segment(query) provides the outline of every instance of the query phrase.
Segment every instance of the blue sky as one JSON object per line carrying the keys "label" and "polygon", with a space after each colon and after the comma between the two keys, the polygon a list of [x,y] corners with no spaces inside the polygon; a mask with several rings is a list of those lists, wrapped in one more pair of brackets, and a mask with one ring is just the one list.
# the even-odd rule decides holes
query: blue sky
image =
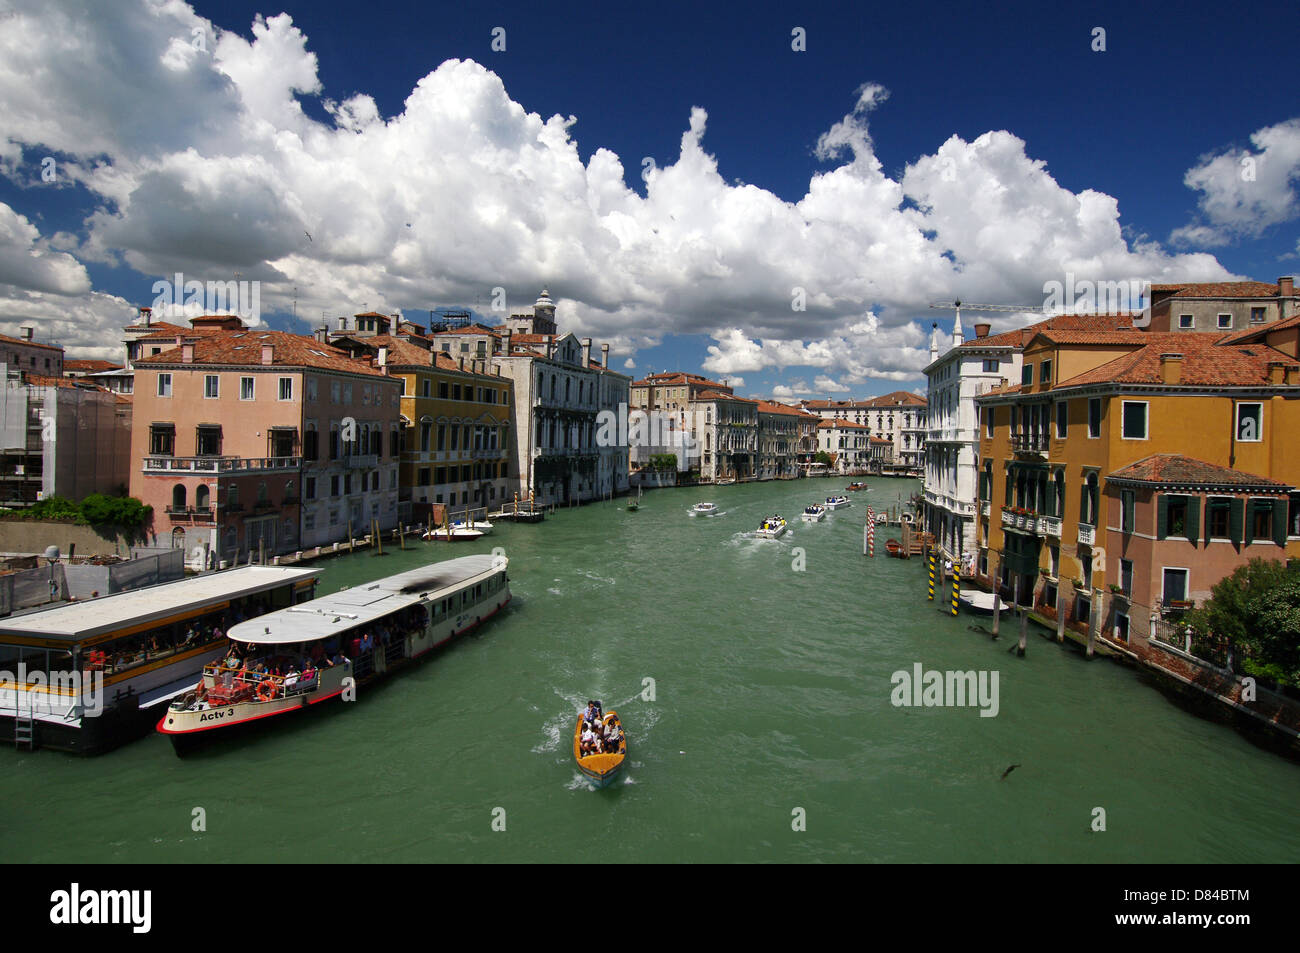
{"label": "blue sky", "polygon": [[[502,286],[515,310],[548,283],[564,324],[609,342],[629,374],[674,367],[742,381],[741,392],[767,396],[861,396],[920,386],[927,336],[934,298],[1035,304],[1044,282],[1072,274],[1093,279],[1210,280],[1234,275],[1269,281],[1297,271],[1300,107],[1275,45],[1299,26],[1295,4],[1254,4],[1246,17],[1216,4],[940,5],[665,4],[592,10],[590,4],[210,3],[153,11],[148,0],[123,0],[114,17],[74,0],[43,5],[22,0],[0,34],[0,114],[9,115],[0,166],[0,330],[30,323],[77,355],[116,355],[122,316],[152,299],[152,283],[179,270],[200,280],[259,279],[266,322],[302,331],[286,317],[296,293],[302,315],[481,306]],[[52,156],[61,177],[43,182],[40,161]],[[796,286],[807,293],[806,311],[791,307]],[[806,50],[791,49],[794,28],[804,28]],[[1240,157],[1256,162],[1253,178],[1241,177]]]}

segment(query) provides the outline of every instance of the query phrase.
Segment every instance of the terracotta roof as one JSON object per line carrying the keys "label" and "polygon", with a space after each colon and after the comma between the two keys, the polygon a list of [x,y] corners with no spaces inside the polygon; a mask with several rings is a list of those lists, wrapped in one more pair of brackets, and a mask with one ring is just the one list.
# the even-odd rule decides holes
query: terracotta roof
{"label": "terracotta roof", "polygon": [[818,429],[844,429],[867,430],[870,429],[865,425],[842,419],[832,419],[822,418],[818,424]]}
{"label": "terracotta roof", "polygon": [[902,391],[896,391],[888,394],[868,399],[863,406],[874,408],[879,408],[899,406],[927,406],[927,399],[910,392]]}
{"label": "terracotta roof", "polygon": [[727,400],[754,404],[758,404],[759,401],[747,398],[740,397],[733,394],[719,392],[712,390],[706,390],[699,392],[696,396],[696,400]]}
{"label": "terracotta roof", "polygon": [[888,439],[882,437],[874,436],[870,436],[869,439],[870,442],[876,444],[890,444],[893,442]]}
{"label": "terracotta roof", "polygon": [[147,324],[137,324],[125,327],[124,331],[148,331],[151,337],[156,332],[175,334],[188,334],[193,333],[193,329],[161,321],[151,322]]}
{"label": "terracotta roof", "polygon": [[182,364],[182,349],[174,347],[157,355],[138,359],[136,365],[182,366],[209,365],[216,364],[262,366],[262,344],[274,345],[273,363],[267,366],[282,367],[309,367],[378,377],[384,375],[367,359],[353,359],[311,337],[276,331],[247,330],[243,331],[217,331],[202,335],[193,342],[194,352],[193,365]]}
{"label": "terracotta roof", "polygon": [[790,416],[809,417],[815,416],[804,413],[797,408],[782,403],[760,399],[757,401],[760,412],[781,414]]}
{"label": "terracotta roof", "polygon": [[103,360],[93,360],[65,359],[63,366],[65,374],[69,372],[95,373],[104,371],[121,369],[122,365]]}
{"label": "terracotta roof", "polygon": [[1278,362],[1295,367],[1295,360],[1285,353],[1265,345],[1218,345],[1213,336],[1199,334],[1158,333],[1143,335],[1151,341],[1134,351],[1059,383],[1055,389],[1110,383],[1162,385],[1161,355],[1167,353],[1183,354],[1179,386],[1242,387],[1257,387],[1270,385],[1269,364]]}
{"label": "terracotta roof", "polygon": [[[480,334],[487,334],[494,337],[500,336],[498,330],[476,323],[459,328],[435,332],[435,336],[445,335]],[[538,338],[544,340],[544,336],[538,335],[514,335],[516,340],[521,337]]]}
{"label": "terracotta roof", "polygon": [[1262,340],[1270,333],[1295,327],[1300,326],[1300,314],[1284,320],[1270,322],[1260,325],[1256,325],[1226,334],[1216,340],[1219,344],[1242,343],[1254,340]]}
{"label": "terracotta roof", "polygon": [[30,347],[34,347],[62,352],[64,348],[46,344],[43,344],[30,340],[0,334],[0,342],[24,345]]}
{"label": "terracotta roof", "polygon": [[1155,284],[1150,286],[1151,295],[1164,294],[1168,297],[1189,298],[1249,298],[1276,297],[1279,293],[1279,285],[1253,281],[1232,282]]}
{"label": "terracotta roof", "polygon": [[1264,487],[1275,488],[1278,493],[1290,490],[1290,485],[1259,476],[1174,453],[1161,453],[1143,458],[1108,475],[1107,480],[1167,485],[1209,487],[1255,488]]}
{"label": "terracotta roof", "polygon": [[1134,315],[1130,313],[1109,314],[1072,314],[1056,315],[1014,330],[983,338],[976,338],[964,341],[961,346],[966,348],[989,347],[1024,347],[1034,335],[1046,330],[1103,332],[1131,328]]}

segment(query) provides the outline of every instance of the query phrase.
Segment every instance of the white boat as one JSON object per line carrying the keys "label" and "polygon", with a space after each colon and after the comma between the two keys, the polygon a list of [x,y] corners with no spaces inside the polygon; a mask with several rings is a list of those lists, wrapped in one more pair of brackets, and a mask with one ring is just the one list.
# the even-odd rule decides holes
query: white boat
{"label": "white boat", "polygon": [[494,527],[490,522],[483,520],[474,521],[458,520],[454,520],[451,525],[453,529],[467,529],[477,532],[481,535],[486,535],[491,533]]}
{"label": "white boat", "polygon": [[435,527],[422,534],[422,538],[426,540],[451,541],[473,541],[481,538],[485,533],[479,530],[469,528],[462,524],[453,524],[449,527]]}
{"label": "white boat", "polygon": [[821,504],[813,504],[806,507],[801,515],[801,519],[806,522],[819,522],[824,519],[826,512],[826,507]]}
{"label": "white boat", "polygon": [[887,525],[888,521],[887,513],[881,512],[875,515],[875,522],[879,525]]}
{"label": "white boat", "polygon": [[475,628],[511,602],[505,556],[473,555],[439,562],[266,614],[229,628],[229,649],[219,661],[204,666],[201,680],[187,694],[175,699],[157,725],[157,731],[170,737],[178,753],[210,733],[297,711],[348,693],[401,668],[440,645]]}
{"label": "white boat", "polygon": [[839,508],[851,506],[849,499],[846,496],[840,495],[838,496],[832,496],[827,498],[825,504],[826,508],[830,510],[835,510]]}
{"label": "white boat", "polygon": [[755,533],[758,538],[771,539],[779,538],[786,532],[787,524],[785,520],[779,516],[773,516],[764,520],[760,527]]}
{"label": "white boat", "polygon": [[711,502],[702,502],[694,505],[692,512],[697,514],[708,515],[714,515],[717,511],[717,505]]}
{"label": "white boat", "polygon": [[715,481],[715,484],[720,486],[727,485],[732,485],[736,483],[736,479],[732,477],[721,479]]}

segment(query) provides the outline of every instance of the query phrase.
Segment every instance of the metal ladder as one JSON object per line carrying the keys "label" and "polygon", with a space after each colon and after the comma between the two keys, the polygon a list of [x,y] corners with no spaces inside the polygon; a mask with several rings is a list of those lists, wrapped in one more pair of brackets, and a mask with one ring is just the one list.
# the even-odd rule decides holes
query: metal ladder
{"label": "metal ladder", "polygon": [[16,696],[14,715],[14,740],[15,748],[20,748],[25,745],[31,750],[35,751],[35,741],[34,712],[31,707],[32,703],[30,696],[27,692],[23,692],[28,698],[29,709],[27,713],[23,713],[20,709],[21,698]]}

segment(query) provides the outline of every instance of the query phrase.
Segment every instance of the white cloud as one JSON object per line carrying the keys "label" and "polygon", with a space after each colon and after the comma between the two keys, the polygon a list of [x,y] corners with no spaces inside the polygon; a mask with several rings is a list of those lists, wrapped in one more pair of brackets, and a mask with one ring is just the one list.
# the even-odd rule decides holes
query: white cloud
{"label": "white cloud", "polygon": [[819,392],[826,393],[846,393],[852,389],[825,375],[818,375],[814,381],[814,386]]}
{"label": "white cloud", "polygon": [[636,368],[637,364],[633,358],[629,357],[625,361],[623,365],[625,369],[631,370]]}
{"label": "white cloud", "polygon": [[[676,158],[650,173],[644,198],[626,185],[621,157],[598,148],[584,164],[570,116],[542,117],[511,98],[499,76],[472,60],[448,60],[419,81],[397,114],[385,119],[364,92],[336,103],[322,86],[308,38],[284,15],[256,20],[248,37],[213,25],[180,0],[126,1],[67,10],[25,3],[0,33],[0,170],[29,179],[32,157],[52,149],[71,157],[67,174],[102,200],[75,252],[83,260],[123,262],[141,273],[141,304],[154,279],[179,271],[199,280],[260,280],[263,310],[287,309],[296,286],[301,314],[429,307],[430,301],[475,303],[503,286],[513,307],[525,306],[548,281],[564,325],[628,353],[673,333],[712,335],[706,370],[719,375],[806,365],[849,389],[869,379],[912,380],[928,361],[927,338],[910,320],[935,296],[998,301],[1041,300],[1043,283],[1073,271],[1078,278],[1183,280],[1231,277],[1210,255],[1171,255],[1154,243],[1125,241],[1113,197],[1063,189],[1010,132],[988,132],[969,143],[955,136],[892,179],[875,156],[867,119],[889,96],[877,83],[860,87],[853,109],[815,142],[816,156],[840,164],[811,178],[805,197],[790,203],[761,188],[725,181],[704,145],[707,112],[691,109]],[[67,263],[51,257],[21,285],[33,291]],[[308,118],[298,102],[319,96],[330,120]],[[795,287],[804,290],[806,311],[792,308]],[[204,51],[194,48],[194,29],[207,38]],[[98,330],[117,336],[105,317]]]}
{"label": "white cloud", "polygon": [[1300,194],[1296,191],[1300,178],[1300,117],[1258,130],[1249,137],[1255,150],[1229,150],[1205,156],[1185,174],[1184,183],[1201,194],[1198,203],[1204,222],[1193,223],[1175,230],[1170,240],[1182,245],[1220,246],[1239,238],[1257,236],[1269,227],[1300,217]]}

